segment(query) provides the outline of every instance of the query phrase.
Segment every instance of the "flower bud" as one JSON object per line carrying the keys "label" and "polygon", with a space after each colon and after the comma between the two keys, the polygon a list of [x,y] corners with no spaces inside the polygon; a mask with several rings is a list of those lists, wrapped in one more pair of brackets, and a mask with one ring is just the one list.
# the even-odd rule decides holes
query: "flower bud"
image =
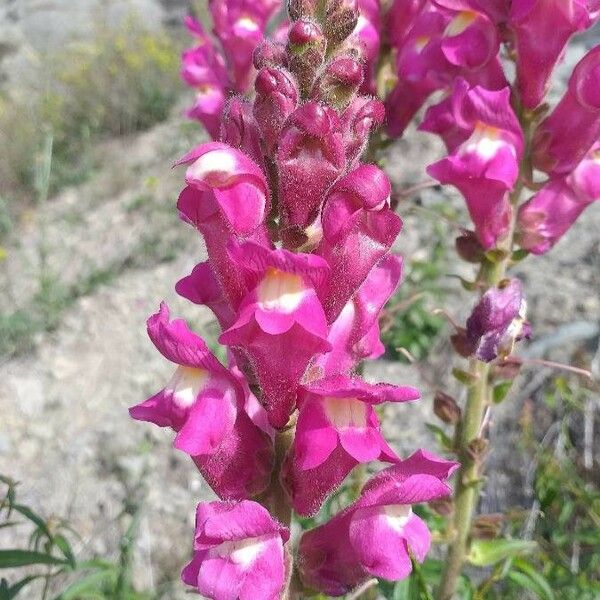
{"label": "flower bud", "polygon": [[287,7],[290,20],[295,21],[305,18],[311,18],[316,16],[318,1],[316,0],[288,0]]}
{"label": "flower bud", "polygon": [[266,67],[281,66],[287,66],[287,56],[284,45],[270,40],[265,40],[264,42],[256,47],[253,53],[253,64],[256,70],[259,70]]}
{"label": "flower bud", "polygon": [[483,362],[489,362],[498,357],[506,358],[510,355],[516,342],[531,335],[531,328],[529,324],[525,319],[526,306],[521,283],[518,279],[508,279],[501,282],[497,288],[491,288],[483,295],[467,320],[466,336],[471,348],[472,355]]}
{"label": "flower bud", "polygon": [[480,437],[472,440],[468,445],[466,451],[468,456],[475,462],[480,463],[484,458],[488,451],[489,443],[486,439]]}
{"label": "flower bud", "polygon": [[317,99],[322,101],[332,106],[337,109],[343,109],[350,103],[363,81],[363,68],[360,62],[348,56],[340,56],[333,59],[326,67],[325,71],[318,81],[315,85],[313,93]]}
{"label": "flower bud", "polygon": [[452,424],[456,424],[461,419],[461,409],[453,398],[447,394],[441,391],[437,391],[434,397],[434,412],[437,417],[445,423]]}
{"label": "flower bud", "polygon": [[458,255],[467,262],[472,263],[480,263],[484,253],[483,249],[474,231],[464,230],[455,240],[455,245]]}
{"label": "flower bud", "polygon": [[341,43],[352,33],[356,26],[358,21],[359,15],[358,0],[329,0],[327,3],[324,32],[329,42],[335,45]]}
{"label": "flower bud", "polygon": [[299,20],[293,24],[289,32],[288,41],[288,58],[290,70],[296,75],[302,96],[306,97],[309,93],[317,73],[321,67],[325,54],[327,42],[320,27],[314,22],[306,20]]}
{"label": "flower bud", "polygon": [[472,529],[472,537],[479,539],[492,539],[497,537],[500,533],[505,519],[504,515],[500,513],[480,515],[475,518]]}
{"label": "flower bud", "polygon": [[258,74],[255,82],[256,96],[254,104],[254,115],[259,125],[266,144],[268,153],[272,153],[277,144],[279,135],[286,118],[296,109],[299,98],[299,91],[292,75],[283,69],[271,68],[263,68]]}
{"label": "flower bud", "polygon": [[383,123],[385,116],[385,109],[383,105],[379,100],[362,96],[358,96],[353,99],[349,105],[341,115],[342,127],[347,158],[349,165],[352,165],[358,160],[365,149],[368,143],[371,132]]}
{"label": "flower bud", "polygon": [[260,142],[260,135],[257,123],[252,113],[252,105],[246,100],[240,97],[232,97],[228,102],[224,110],[221,127],[221,137],[222,141],[239,149],[260,165],[262,166],[263,158]]}

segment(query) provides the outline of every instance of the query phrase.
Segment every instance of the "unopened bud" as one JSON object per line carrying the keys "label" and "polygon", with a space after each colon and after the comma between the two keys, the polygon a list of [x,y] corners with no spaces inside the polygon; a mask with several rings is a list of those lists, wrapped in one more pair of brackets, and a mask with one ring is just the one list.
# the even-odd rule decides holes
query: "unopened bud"
{"label": "unopened bud", "polygon": [[452,346],[457,353],[461,356],[466,358],[471,356],[474,350],[474,346],[471,340],[468,338],[466,329],[461,327],[457,329],[455,333],[451,335],[450,339]]}
{"label": "unopened bud", "polygon": [[429,502],[429,507],[440,516],[447,517],[451,515],[453,511],[453,503],[451,498],[443,498]]}
{"label": "unopened bud", "polygon": [[358,22],[359,14],[358,0],[329,0],[327,3],[324,32],[329,42],[336,44],[343,42],[354,30]]}
{"label": "unopened bud", "polygon": [[317,73],[321,67],[325,54],[327,42],[320,27],[315,22],[304,20],[298,20],[292,26],[288,35],[288,61],[290,69],[297,78],[302,96],[306,97],[311,89]]}
{"label": "unopened bud", "polygon": [[345,56],[341,56],[332,60],[327,66],[324,73],[316,84],[314,94],[316,98],[338,109],[343,109],[351,102],[363,81],[363,68],[361,63],[351,57]]}
{"label": "unopened bud", "polygon": [[256,70],[259,70],[266,67],[281,66],[285,66],[287,63],[287,56],[284,44],[277,43],[270,40],[266,40],[256,47],[253,53],[253,63]]}
{"label": "unopened bud", "polygon": [[461,410],[454,398],[443,392],[439,391],[435,393],[434,402],[434,414],[445,423],[451,424],[455,424],[459,422],[461,418]]}
{"label": "unopened bud", "polygon": [[289,17],[291,21],[296,21],[303,18],[310,17],[308,18],[315,17],[317,12],[318,0],[288,0],[287,4]]}
{"label": "unopened bud", "polygon": [[464,230],[459,237],[456,238],[455,245],[457,252],[462,259],[470,263],[480,263],[484,255],[484,251],[474,231]]}
{"label": "unopened bud", "polygon": [[469,457],[475,462],[480,463],[483,459],[487,453],[488,448],[489,444],[487,440],[481,437],[473,440],[469,443],[466,450]]}
{"label": "unopened bud", "polygon": [[492,539],[498,537],[501,531],[505,518],[503,514],[499,513],[489,514],[477,516],[474,521],[472,529],[472,537],[480,539]]}

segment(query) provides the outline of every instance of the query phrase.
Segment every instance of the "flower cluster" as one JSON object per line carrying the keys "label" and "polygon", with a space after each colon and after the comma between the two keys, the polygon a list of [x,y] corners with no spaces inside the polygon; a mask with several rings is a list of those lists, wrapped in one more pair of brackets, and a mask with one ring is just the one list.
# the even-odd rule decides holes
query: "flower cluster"
{"label": "flower cluster", "polygon": [[[184,78],[200,90],[194,111],[216,140],[197,146],[177,163],[184,166],[186,186],[177,200],[180,217],[202,235],[209,258],[176,284],[177,293],[194,303],[210,307],[222,330],[218,341],[228,349],[226,367],[218,361],[202,340],[182,320],[171,320],[166,304],[148,320],[148,334],[161,353],[177,366],[174,375],[159,393],[130,410],[132,417],[175,430],[175,447],[189,454],[220,500],[198,505],[193,560],[183,571],[183,579],[211,599],[274,600],[283,596],[293,579],[320,591],[341,595],[374,574],[394,580],[406,577],[411,569],[410,555],[422,562],[431,542],[427,527],[411,512],[411,505],[450,494],[445,480],[456,465],[421,451],[403,462],[382,437],[376,407],[382,403],[418,400],[419,392],[412,387],[368,383],[356,374],[359,362],[382,355],[378,315],[402,278],[402,260],[389,252],[403,224],[390,206],[390,182],[380,168],[360,161],[371,131],[383,121],[384,105],[364,93],[372,89],[379,30],[378,2],[365,2],[362,18],[354,0],[293,0],[289,6],[290,21],[270,40],[262,40],[264,28],[277,3],[266,1],[214,1],[209,4],[226,63],[198,23],[188,18],[188,26],[200,39],[200,46],[184,54]],[[355,503],[326,524],[303,535],[297,554],[290,546],[286,510],[313,516],[356,466],[377,460],[393,465],[370,480]],[[327,544],[345,544],[348,538],[353,552],[339,552]],[[253,84],[252,99],[227,93],[244,91]],[[393,544],[395,555],[384,556],[383,542]]]}
{"label": "flower cluster", "polygon": [[[477,0],[396,0],[390,10],[389,40],[396,53],[396,84],[386,100],[388,134],[399,136],[422,105],[436,91],[443,91],[443,99],[428,108],[418,128],[441,136],[448,155],[428,167],[427,172],[440,183],[453,185],[463,195],[476,233],[469,241],[468,258],[479,263],[490,250],[499,249],[505,254],[512,251],[513,239],[525,251],[538,255],[550,250],[589,204],[600,198],[600,45],[588,52],[574,69],[565,94],[551,112],[545,102],[554,66],[561,60],[570,37],[594,24],[600,15],[594,2],[541,0],[484,2]],[[487,336],[493,335],[493,326],[477,335],[467,323],[471,341],[459,340],[462,351],[489,362],[499,355]],[[504,289],[495,288],[483,302],[487,310],[495,304],[499,321],[507,317],[502,298],[512,289],[516,300],[511,320],[522,321],[522,289],[513,282]],[[517,75],[512,84],[505,65],[512,61]],[[475,308],[470,322],[483,326],[477,314],[481,306]],[[519,330],[505,348],[529,332]],[[535,192],[524,202],[520,202],[525,189]],[[459,241],[465,248],[465,236]]]}

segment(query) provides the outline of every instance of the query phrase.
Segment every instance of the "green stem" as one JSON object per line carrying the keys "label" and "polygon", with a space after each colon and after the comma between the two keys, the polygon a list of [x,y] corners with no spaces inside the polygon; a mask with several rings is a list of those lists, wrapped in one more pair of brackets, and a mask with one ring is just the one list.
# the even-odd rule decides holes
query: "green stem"
{"label": "green stem", "polygon": [[[457,425],[455,441],[456,449],[460,463],[454,493],[454,513],[452,527],[452,539],[448,551],[437,596],[437,600],[452,600],[467,554],[472,519],[479,500],[481,476],[481,461],[473,451],[472,443],[481,437],[481,428],[485,412],[491,401],[490,365],[471,358],[469,365],[469,372],[472,376],[473,383],[468,388],[466,403],[461,421]],[[483,259],[478,278],[484,291],[495,286],[505,277],[513,247],[517,208],[523,185],[520,180],[511,195],[512,217],[508,235],[497,248],[504,251],[502,259],[493,260]]]}

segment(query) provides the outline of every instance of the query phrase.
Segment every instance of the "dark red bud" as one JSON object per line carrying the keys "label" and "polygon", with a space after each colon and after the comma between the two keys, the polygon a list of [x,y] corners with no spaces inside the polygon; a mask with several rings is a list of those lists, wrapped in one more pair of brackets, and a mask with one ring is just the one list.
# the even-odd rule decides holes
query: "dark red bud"
{"label": "dark red bud", "polygon": [[477,516],[474,521],[472,529],[472,537],[480,539],[492,539],[498,537],[501,531],[505,518],[504,514],[498,513],[490,514]]}
{"label": "dark red bud", "polygon": [[473,231],[463,230],[460,236],[456,237],[455,245],[458,255],[464,260],[471,263],[480,263],[484,255],[484,250],[478,240],[476,235]]}
{"label": "dark red bud", "polygon": [[455,424],[459,422],[461,418],[461,409],[453,398],[443,392],[439,391],[435,393],[434,402],[434,412],[436,416],[445,423],[451,424]]}
{"label": "dark red bud", "polygon": [[481,462],[487,453],[489,444],[487,440],[483,438],[476,438],[469,443],[466,449],[467,454],[473,461],[478,463]]}
{"label": "dark red bud", "polygon": [[474,347],[472,342],[468,339],[466,329],[460,328],[451,336],[450,340],[453,347],[456,352],[461,356],[466,358],[471,356],[474,351]]}

